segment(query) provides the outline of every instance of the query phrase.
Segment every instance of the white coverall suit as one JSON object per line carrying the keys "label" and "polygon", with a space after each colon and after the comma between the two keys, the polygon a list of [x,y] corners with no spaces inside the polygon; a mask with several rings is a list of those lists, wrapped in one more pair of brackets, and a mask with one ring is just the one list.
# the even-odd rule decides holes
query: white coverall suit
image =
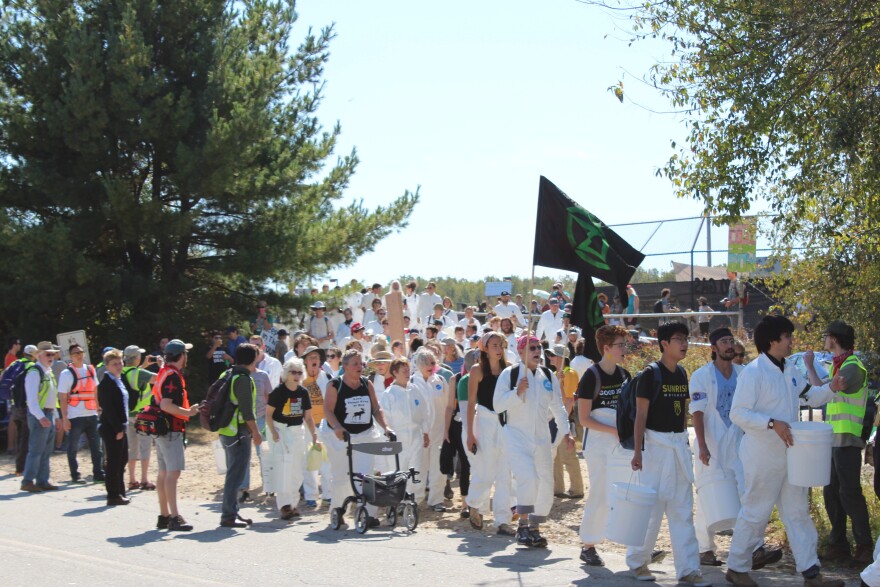
{"label": "white coverall suit", "polygon": [[870,587],[880,587],[880,560],[878,560],[878,555],[880,555],[880,540],[878,540],[875,546],[874,553],[874,561],[860,573],[860,578]]}
{"label": "white coverall suit", "polygon": [[[399,455],[400,471],[406,471],[412,467],[422,475],[423,458],[425,450],[423,446],[423,434],[429,434],[433,416],[430,403],[426,401],[421,392],[414,385],[409,384],[406,389],[395,383],[385,390],[378,398],[384,414],[386,422],[395,432],[398,440],[402,445],[402,451]],[[425,498],[425,483],[414,484],[409,479],[407,491],[414,494],[417,504]]]}
{"label": "white coverall suit", "polygon": [[[497,413],[481,405],[476,405],[473,424],[477,447],[477,453],[472,453],[467,443],[468,430],[465,418],[469,407],[467,402],[459,402],[463,419],[462,435],[471,467],[471,476],[469,489],[465,504],[483,513],[489,510],[490,496],[495,526],[512,522],[512,483],[510,465],[502,438],[502,430]],[[494,494],[491,493],[494,485]]]}
{"label": "white coverall suit", "polygon": [[[514,479],[518,514],[530,514],[530,521],[537,523],[543,522],[549,514],[553,501],[553,468],[552,447],[549,420],[555,417],[558,428],[557,441],[569,433],[568,415],[564,407],[558,379],[552,375],[548,378],[540,366],[533,372],[523,365],[507,367],[498,377],[493,399],[494,408],[498,412],[507,412],[507,423],[502,428],[502,437]],[[521,398],[517,393],[518,379],[528,379],[528,389]],[[511,387],[511,374],[514,368],[518,370],[518,377]]]}
{"label": "white coverall suit", "polygon": [[423,450],[423,457],[421,467],[416,468],[422,472],[421,481],[428,493],[428,504],[432,506],[438,504],[443,504],[444,500],[443,492],[445,487],[446,477],[440,472],[440,454],[445,435],[445,411],[448,404],[448,385],[442,376],[433,373],[427,380],[417,371],[411,378],[411,382],[426,400],[430,407],[431,421],[428,433],[430,442],[428,447]]}
{"label": "white coverall suit", "polygon": [[[322,422],[318,438],[326,445],[333,480],[332,483],[331,508],[341,507],[346,498],[353,495],[349,471],[346,442],[337,438],[325,419]],[[352,466],[351,473],[374,474],[374,455],[352,451]],[[356,444],[368,442],[382,442],[387,440],[378,432],[378,428],[374,426],[363,432],[351,435],[351,444]],[[378,510],[377,506],[367,505],[368,516],[375,517]],[[359,480],[356,484],[360,486]]]}
{"label": "white coverall suit", "polygon": [[[717,410],[718,387],[715,363],[711,362],[694,371],[690,379],[689,388],[690,396],[689,413],[702,412],[703,416],[705,441],[710,455],[710,463],[708,467],[703,464],[698,455],[694,460],[695,488],[697,492],[696,512],[694,521],[700,552],[716,551],[714,533],[709,532],[699,497],[699,491],[707,483],[723,478],[735,479],[741,500],[744,492],[744,482],[742,465],[738,452],[743,433],[741,429],[733,423],[728,427]],[[733,369],[738,378],[744,366],[733,364]]]}
{"label": "white coverall suit", "polygon": [[289,426],[275,422],[275,428],[280,436],[277,443],[273,441],[271,434],[267,434],[266,442],[269,446],[269,455],[275,455],[273,472],[274,478],[273,487],[276,493],[276,505],[279,511],[283,506],[288,505],[292,508],[296,508],[300,499],[299,488],[303,481],[305,450],[309,444],[305,440],[304,424],[297,426]]}
{"label": "white coverall suit", "polygon": [[784,372],[763,353],[739,374],[730,414],[731,420],[744,431],[739,454],[743,466],[745,488],[730,550],[727,568],[739,572],[747,572],[751,569],[753,552],[762,539],[774,505],[778,507],[795,560],[797,572],[801,573],[819,563],[817,552],[817,532],[810,515],[808,503],[808,488],[791,485],[787,478],[786,447],[776,431],[767,427],[771,418],[789,423],[799,421],[799,404],[819,406],[827,402],[832,393],[828,385],[811,388],[805,399],[798,398],[808,383],[793,364],[786,362]]}

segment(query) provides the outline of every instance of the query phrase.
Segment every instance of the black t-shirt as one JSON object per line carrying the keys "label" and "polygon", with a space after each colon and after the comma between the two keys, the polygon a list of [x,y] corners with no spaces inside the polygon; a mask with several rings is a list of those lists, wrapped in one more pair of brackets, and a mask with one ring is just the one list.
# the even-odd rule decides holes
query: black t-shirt
{"label": "black t-shirt", "polygon": [[661,389],[654,400],[654,395],[656,391],[653,368],[649,366],[640,377],[636,391],[636,397],[652,400],[648,414],[646,427],[651,430],[659,432],[684,432],[686,428],[686,420],[687,414],[686,401],[689,397],[689,388],[687,375],[683,368],[677,368],[675,372],[670,372],[662,363],[658,363],[662,379]]}
{"label": "black t-shirt", "polygon": [[228,367],[228,365],[224,357],[225,350],[222,346],[213,352],[208,364],[208,376],[209,384],[211,384],[217,380]]}
{"label": "black t-shirt", "polygon": [[299,386],[294,390],[290,390],[283,382],[270,393],[267,405],[274,407],[272,418],[275,422],[289,426],[299,426],[303,424],[305,411],[311,409],[311,404],[308,391],[303,386]]}
{"label": "black t-shirt", "polygon": [[359,387],[354,389],[346,385],[341,377],[332,380],[329,384],[337,388],[337,399],[334,411],[335,416],[343,428],[351,434],[358,434],[370,429],[373,425],[372,406],[367,379],[361,377]]}
{"label": "black t-shirt", "polygon": [[[618,365],[614,372],[610,375],[597,366],[588,368],[578,385],[577,398],[582,399],[592,400],[591,409],[607,408],[616,410],[621,387],[631,378],[630,373]],[[598,370],[600,375],[601,385],[598,396],[596,398],[596,381],[595,374]]]}

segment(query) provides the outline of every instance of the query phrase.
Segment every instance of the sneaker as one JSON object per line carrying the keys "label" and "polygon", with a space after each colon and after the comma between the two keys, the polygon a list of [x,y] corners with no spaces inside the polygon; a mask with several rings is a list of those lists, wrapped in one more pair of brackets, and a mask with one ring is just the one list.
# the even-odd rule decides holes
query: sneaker
{"label": "sneaker", "polygon": [[529,547],[531,546],[531,538],[529,534],[529,528],[526,526],[520,525],[516,532],[517,545]]}
{"label": "sneaker", "polygon": [[235,520],[225,520],[221,521],[220,526],[226,528],[244,528],[248,526],[248,524],[234,519]]}
{"label": "sneaker", "polygon": [[454,495],[449,479],[447,479],[443,494],[445,499],[449,499],[449,500],[453,499]]}
{"label": "sneaker", "polygon": [[735,586],[742,587],[758,587],[758,583],[751,578],[747,572],[739,572],[728,569],[725,575],[725,580]]}
{"label": "sneaker", "polygon": [[317,501],[315,500],[306,500],[304,504],[308,507],[314,508],[318,507]]}
{"label": "sneaker", "polygon": [[700,553],[700,566],[720,566],[724,563],[719,559],[718,559],[715,553],[711,550]]}
{"label": "sneaker", "polygon": [[440,503],[433,505],[429,507],[435,512],[445,512],[448,510],[447,509],[444,504]]}
{"label": "sneaker", "polygon": [[44,483],[46,484],[42,484],[38,485],[39,489],[43,491],[54,491],[59,489],[59,487],[50,483]]}
{"label": "sneaker", "polygon": [[96,483],[105,483],[106,479],[105,475],[96,475],[98,476],[93,476],[93,482]]}
{"label": "sneaker", "polygon": [[280,510],[280,519],[285,520],[289,520],[293,518],[293,511],[290,505],[284,505]]}
{"label": "sneaker", "polygon": [[164,516],[160,514],[157,520],[156,529],[162,530],[164,529],[168,529],[171,516]]}
{"label": "sneaker", "polygon": [[252,501],[251,497],[250,496],[249,491],[245,490],[246,491],[242,491],[239,499],[239,503],[244,503]]}
{"label": "sneaker", "polygon": [[466,519],[470,517],[470,513],[469,509],[466,505],[465,507],[463,507],[460,513],[460,517],[464,519]]}
{"label": "sneaker", "polygon": [[529,528],[529,534],[531,538],[532,542],[531,547],[536,548],[543,548],[547,546],[547,540],[541,535],[540,531],[536,528]]}
{"label": "sneaker", "polygon": [[130,502],[130,500],[122,496],[118,497],[108,498],[106,502],[108,506],[117,506],[128,505]]}
{"label": "sneaker", "polygon": [[680,578],[678,582],[679,585],[687,585],[695,587],[711,587],[711,582],[704,579],[700,571],[694,571],[684,577]]}
{"label": "sneaker", "polygon": [[168,531],[190,531],[193,529],[193,525],[187,524],[182,516],[178,515],[170,518],[168,522]]}
{"label": "sneaker", "polygon": [[512,537],[518,535],[515,529],[509,524],[502,523],[498,526],[496,534],[503,536],[510,536]]}
{"label": "sneaker", "polygon": [[35,484],[31,482],[21,483],[20,490],[33,493],[39,493],[43,491],[43,490]]}
{"label": "sneaker", "polygon": [[658,563],[664,560],[667,553],[663,550],[653,550],[651,556],[650,563]]}
{"label": "sneaker", "polygon": [[781,548],[769,549],[762,545],[758,550],[754,551],[752,557],[752,570],[760,570],[766,565],[775,563],[780,561],[783,553]]}
{"label": "sneaker", "polygon": [[636,579],[640,581],[656,581],[655,577],[649,569],[647,564],[645,564],[632,571]]}
{"label": "sneaker", "polygon": [[332,500],[328,498],[329,499],[324,499],[322,502],[321,507],[330,507],[332,503]]}
{"label": "sneaker", "polygon": [[600,567],[604,566],[604,562],[597,552],[594,546],[589,548],[582,548],[579,558],[583,562],[589,566],[593,566]]}

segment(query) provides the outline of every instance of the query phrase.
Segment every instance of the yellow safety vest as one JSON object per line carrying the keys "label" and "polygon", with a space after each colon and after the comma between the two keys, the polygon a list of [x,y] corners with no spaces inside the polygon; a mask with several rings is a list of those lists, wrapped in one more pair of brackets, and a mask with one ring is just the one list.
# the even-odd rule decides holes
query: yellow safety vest
{"label": "yellow safety vest", "polygon": [[[850,434],[860,437],[862,433],[868,395],[867,388],[867,370],[859,359],[854,355],[850,355],[840,367],[855,364],[861,370],[864,376],[864,382],[861,388],[856,392],[848,394],[843,392],[838,392],[835,399],[826,405],[826,422],[832,425],[834,434]],[[833,371],[832,376],[836,375],[837,371]]]}
{"label": "yellow safety vest", "polygon": [[[245,420],[237,406],[233,417],[228,425],[218,430],[218,434],[228,436],[236,436],[238,433],[239,425],[244,424]],[[236,379],[242,374],[236,374],[231,379],[229,383],[230,400],[234,405],[238,406],[238,401],[234,391],[234,386]],[[256,408],[256,385],[251,376],[252,407]]]}

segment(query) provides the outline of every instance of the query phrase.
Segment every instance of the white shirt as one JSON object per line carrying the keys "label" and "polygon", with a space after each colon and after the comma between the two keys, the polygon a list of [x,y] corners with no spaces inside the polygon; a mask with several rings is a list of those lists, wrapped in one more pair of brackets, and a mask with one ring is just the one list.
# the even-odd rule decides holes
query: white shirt
{"label": "white shirt", "polygon": [[594,363],[592,360],[585,356],[581,355],[577,355],[571,359],[570,364],[571,369],[577,372],[579,380],[583,377],[586,372]]}
{"label": "white shirt", "polygon": [[381,324],[377,320],[373,320],[365,324],[365,329],[371,332],[371,335],[383,334],[383,329]]}
{"label": "white shirt", "polygon": [[436,304],[442,304],[442,299],[437,293],[429,294],[426,292],[419,296],[418,311],[418,317],[424,325],[426,318],[433,314],[433,309]]}
{"label": "white shirt", "polygon": [[[469,319],[466,317],[458,321],[458,325],[466,329],[469,324]],[[478,333],[482,326],[479,320],[475,317],[472,318],[474,325],[475,323]]]}
{"label": "white shirt", "polygon": [[[46,417],[39,403],[38,394],[41,382],[41,374],[36,370],[31,369],[27,374],[25,378],[25,391],[28,411],[38,420]],[[54,409],[57,401],[57,389],[53,382],[53,376],[50,369],[44,368],[42,364],[35,362],[37,368],[43,373],[43,377],[48,378],[48,392],[46,398],[45,406],[49,409]]]}
{"label": "white shirt", "polygon": [[546,337],[551,342],[555,341],[557,331],[563,329],[563,313],[561,309],[554,314],[550,310],[543,312],[538,322],[536,329],[536,336],[539,340]]}
{"label": "white shirt", "polygon": [[[97,409],[93,410],[86,409],[86,401],[81,401],[74,405],[68,405],[67,412],[68,419],[87,416],[97,416]],[[58,393],[68,395],[74,384],[73,373],[66,367],[60,374],[57,381],[58,385]],[[83,379],[90,376],[88,366],[84,364],[82,368],[76,369],[77,375],[77,379]],[[96,392],[96,402],[97,400],[97,390]],[[95,383],[97,389],[97,380]]]}
{"label": "white shirt", "polygon": [[280,384],[282,372],[282,363],[273,357],[266,354],[264,360],[258,364],[257,368],[264,371],[268,374],[272,390]]}
{"label": "white shirt", "polygon": [[515,317],[519,326],[525,326],[526,324],[525,320],[519,308],[515,303],[509,302],[505,304],[502,302],[493,307],[493,309],[496,315],[502,318],[508,318]]}
{"label": "white shirt", "polygon": [[410,317],[411,320],[414,324],[418,317],[419,295],[415,293],[409,295],[404,295],[405,308],[404,311],[405,315]]}

